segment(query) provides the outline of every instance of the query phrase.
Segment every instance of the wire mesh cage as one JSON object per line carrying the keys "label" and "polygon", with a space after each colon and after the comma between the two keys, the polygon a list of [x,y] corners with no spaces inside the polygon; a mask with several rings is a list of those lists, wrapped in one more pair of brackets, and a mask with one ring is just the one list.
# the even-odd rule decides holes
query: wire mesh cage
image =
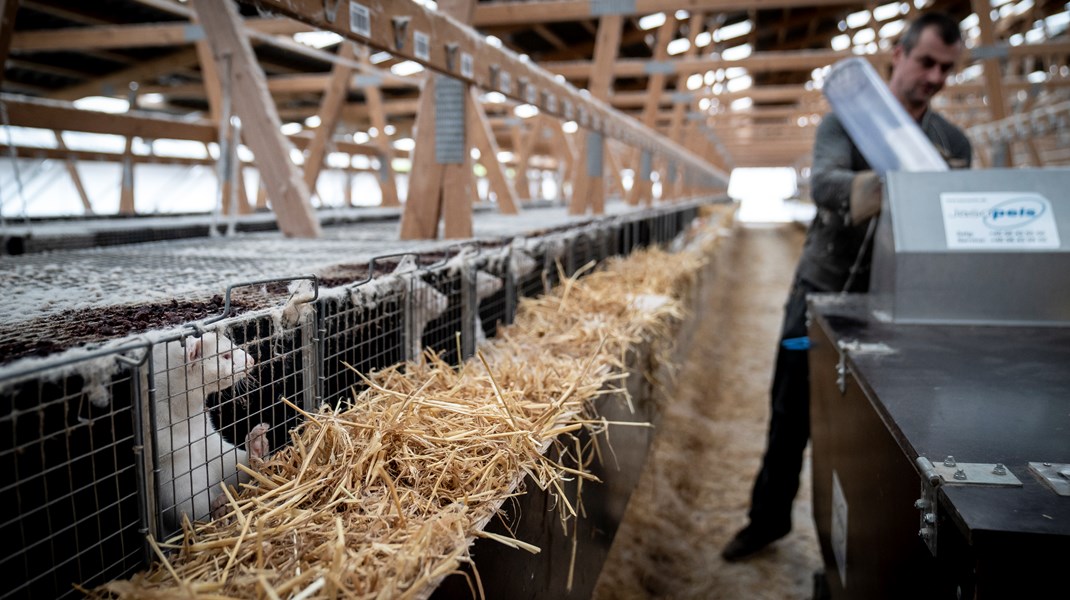
{"label": "wire mesh cage", "polygon": [[298,410],[351,398],[363,385],[360,375],[415,358],[427,347],[455,365],[514,318],[519,297],[540,295],[587,265],[655,243],[667,243],[690,224],[699,209],[692,206],[665,208],[493,246],[457,248],[419,255],[411,253],[374,258],[322,296],[317,278],[309,277],[312,291],[285,281],[257,282],[266,294],[287,290],[291,295],[285,306],[231,315],[230,288],[221,317],[193,322],[158,337],[92,353],[78,350],[69,358],[19,370],[0,369],[0,426],[9,433],[0,440],[0,502],[15,509],[0,524],[0,535],[11,542],[0,553],[0,568],[10,575],[0,587],[0,597],[69,597],[78,593],[73,584],[88,587],[135,573],[151,558],[146,533],[163,540],[178,529],[184,515],[195,521],[225,512],[221,484],[235,485],[243,479],[237,466],[283,448],[300,419]]}
{"label": "wire mesh cage", "polygon": [[381,285],[370,279],[345,288],[342,295],[329,295],[320,301],[319,309],[321,316],[321,396],[325,402],[336,405],[364,387],[360,374],[365,374],[404,361],[406,353],[405,347],[406,299],[405,289],[395,285]]}
{"label": "wire mesh cage", "polygon": [[567,242],[567,248],[565,253],[564,270],[564,274],[569,277],[576,275],[582,268],[585,272],[589,272],[589,269],[583,269],[593,260],[598,260],[599,258],[595,243],[593,239],[592,231],[582,231],[571,237]]}
{"label": "wire mesh cage", "polygon": [[0,589],[1,598],[61,598],[82,596],[71,584],[94,585],[131,574],[141,567],[147,556],[144,541],[146,518],[142,504],[144,480],[138,452],[141,445],[139,438],[138,367],[123,360],[125,349],[114,349],[57,364],[50,370],[28,372],[0,380],[0,426],[6,434],[0,436],[0,499],[7,514],[0,524],[0,537],[5,543],[0,551],[0,568],[5,574]]}
{"label": "wire mesh cage", "polygon": [[[499,327],[513,322],[516,308],[516,288],[515,279],[516,269],[511,267],[517,263],[513,256],[514,248],[507,248],[490,256],[485,256],[475,262],[475,288],[477,319],[475,326],[475,341],[477,349],[481,342],[496,335]],[[522,250],[516,249],[518,253]]]}
{"label": "wire mesh cage", "polygon": [[540,243],[533,246],[526,254],[531,266],[523,273],[517,272],[515,285],[518,297],[533,297],[544,293],[549,286],[552,271],[556,270],[553,260],[545,248],[545,244]]}
{"label": "wire mesh cage", "polygon": [[178,530],[183,519],[206,520],[226,512],[226,498],[220,485],[235,486],[248,479],[236,466],[264,457],[287,442],[289,429],[299,423],[299,414],[294,406],[310,407],[315,401],[315,346],[309,325],[279,328],[281,323],[270,315],[258,314],[231,319],[193,335],[179,334],[155,343],[149,362],[149,396],[152,400],[155,495],[154,513],[161,538]]}

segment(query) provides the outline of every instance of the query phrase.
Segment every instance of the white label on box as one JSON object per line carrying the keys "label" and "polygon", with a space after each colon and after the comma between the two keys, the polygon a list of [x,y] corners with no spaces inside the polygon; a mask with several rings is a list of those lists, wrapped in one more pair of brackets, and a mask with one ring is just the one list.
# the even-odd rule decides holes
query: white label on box
{"label": "white label on box", "polygon": [[1056,249],[1060,247],[1060,240],[1051,202],[1042,195],[1032,192],[948,192],[940,195],[947,249],[962,250],[1010,251],[1028,249]]}
{"label": "white label on box", "polygon": [[833,469],[832,476],[832,495],[831,528],[830,536],[833,553],[835,557],[842,587],[846,589],[847,530],[848,524],[848,505],[837,472]]}

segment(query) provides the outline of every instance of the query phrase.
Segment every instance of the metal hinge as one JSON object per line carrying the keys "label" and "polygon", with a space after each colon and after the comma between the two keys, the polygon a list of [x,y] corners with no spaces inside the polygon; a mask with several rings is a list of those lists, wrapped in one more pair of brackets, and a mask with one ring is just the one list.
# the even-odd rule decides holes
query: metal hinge
{"label": "metal hinge", "polygon": [[1037,476],[1050,488],[1057,494],[1061,496],[1070,496],[1070,464],[1063,463],[1035,462],[1028,462],[1029,470]]}
{"label": "metal hinge", "polygon": [[862,354],[892,354],[897,351],[885,344],[880,342],[874,343],[865,343],[857,341],[848,341],[840,340],[837,345],[839,352],[839,356],[836,367],[837,379],[837,384],[841,394],[845,393],[846,387],[846,375],[847,371],[846,360],[849,353]]}

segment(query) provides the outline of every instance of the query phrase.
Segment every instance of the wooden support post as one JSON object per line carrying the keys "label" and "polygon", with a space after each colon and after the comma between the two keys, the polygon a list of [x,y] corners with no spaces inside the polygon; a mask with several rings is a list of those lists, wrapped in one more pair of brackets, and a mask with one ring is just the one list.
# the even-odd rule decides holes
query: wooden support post
{"label": "wooden support post", "polygon": [[352,162],[352,155],[346,167],[343,172],[343,193],[344,205],[351,208],[354,204],[352,199],[353,189],[354,168]]}
{"label": "wooden support post", "polygon": [[173,72],[196,63],[198,59],[195,48],[185,48],[159,58],[137,63],[133,66],[111,74],[61,89],[47,96],[51,98],[63,100],[76,100],[86,96],[97,95],[112,95],[114,91],[123,89],[132,81],[140,82],[167,72]]}
{"label": "wooden support post", "polygon": [[9,52],[14,31],[15,19],[19,4],[19,0],[0,0],[0,84],[2,84],[5,70],[3,66],[6,62]]}
{"label": "wooden support post", "polygon": [[554,151],[555,156],[559,162],[559,170],[563,164],[565,172],[570,172],[572,168],[572,164],[575,160],[571,142],[562,129],[562,124],[556,119],[545,114],[540,114],[539,117],[542,121],[543,131],[548,131],[552,139],[551,146]]}
{"label": "wooden support post", "polygon": [[[627,196],[628,205],[637,206],[642,200],[651,196],[650,171],[650,154],[638,151],[630,153],[629,163],[633,169],[634,174],[632,187]],[[665,86],[666,75],[660,71],[649,75],[645,101],[640,121],[648,127],[655,128],[661,99]],[[676,32],[676,17],[667,13],[665,22],[658,30],[656,37],[653,58],[656,63],[669,59],[668,46]],[[645,179],[643,176],[645,166]]]}
{"label": "wooden support post", "polygon": [[[202,80],[209,103],[210,119],[218,126],[222,126],[221,117],[223,101],[222,84],[219,74],[219,70],[208,44],[203,38],[196,43],[196,52],[201,68]],[[238,214],[249,214],[253,212],[253,208],[249,205],[248,196],[242,175],[242,169],[241,165],[236,165],[237,201]],[[231,210],[229,200],[235,192],[232,188],[233,182],[224,179],[218,183],[222,186],[222,204],[221,209],[223,214],[229,215]],[[233,144],[239,144],[241,139],[234,139]],[[196,23],[196,14],[191,16]],[[209,147],[206,142],[205,149]],[[216,172],[217,178],[220,173]]]}
{"label": "wooden support post", "polygon": [[[381,152],[380,161],[380,170],[378,179],[380,186],[382,199],[381,206],[390,207],[400,206],[397,189],[396,178],[392,165],[393,149],[391,140],[385,131],[387,124],[384,104],[381,88],[376,83],[370,83],[362,87],[367,107],[371,124],[379,132],[374,141]],[[370,52],[367,48],[360,52],[360,58],[362,63],[370,66]]]}
{"label": "wooden support post", "polygon": [[439,90],[444,86],[464,85],[439,74],[425,78],[415,129],[417,133],[408,197],[402,213],[400,239],[433,239],[437,237],[439,220],[444,221],[444,235],[448,238],[471,237],[472,194],[470,177],[464,170],[471,171],[471,158],[466,145],[456,152],[457,148],[438,148],[439,110],[447,111],[460,109],[462,121],[466,105],[462,95],[458,107],[444,106],[444,99],[453,97],[455,90]]}
{"label": "wooden support post", "polygon": [[[986,98],[990,111],[990,117],[992,121],[999,121],[1007,116],[1004,94],[1003,93],[1000,59],[993,56],[982,61],[984,71]],[[991,18],[991,6],[988,0],[971,0],[972,7],[978,18],[978,22],[981,32],[981,43],[988,48],[994,48],[996,41],[994,27]],[[1014,165],[1010,143],[1001,143],[1003,148],[994,150],[993,154],[997,156],[1002,155],[1003,159],[1002,164],[995,164],[996,167],[1009,167]]]}
{"label": "wooden support post", "polygon": [[296,166],[288,157],[292,146],[280,132],[281,124],[274,104],[268,93],[264,72],[257,62],[233,3],[210,0],[190,0],[204,29],[217,63],[223,55],[231,56],[233,85],[236,111],[242,119],[246,140],[254,154],[263,183],[273,191],[272,204],[280,230],[289,237],[319,237],[321,233],[320,225],[311,207],[309,190]]}
{"label": "wooden support post", "polygon": [[[65,165],[82,203],[85,214],[89,215],[94,213],[92,206],[78,171],[76,163],[74,159],[68,156],[64,161]],[[68,150],[59,131],[53,130],[58,149],[65,151]]]}
{"label": "wooden support post", "polygon": [[[127,215],[135,213],[134,182],[134,169],[132,148],[134,135],[127,135],[123,155],[123,160],[121,164],[121,177],[119,213]],[[136,110],[136,83],[130,83],[131,90],[128,96],[128,113]]]}
{"label": "wooden support post", "polygon": [[623,181],[623,171],[624,165],[620,158],[619,148],[615,148],[614,144],[606,142],[604,150],[604,157],[605,161],[608,165],[609,174],[609,183],[606,187],[607,193],[615,192],[619,195],[621,199],[626,199],[628,191],[625,189]]}
{"label": "wooden support post", "polygon": [[347,96],[349,79],[352,69],[348,64],[356,57],[353,42],[343,41],[339,49],[339,56],[345,60],[334,64],[328,86],[323,95],[318,114],[320,122],[308,147],[304,165],[304,181],[312,194],[316,194],[316,183],[323,166],[328,147],[336,127]]}
{"label": "wooden support post", "polygon": [[[401,221],[401,239],[434,239],[437,235],[439,219],[443,221],[444,237],[449,238],[466,238],[472,236],[472,163],[466,137],[466,119],[475,118],[466,99],[468,95],[468,83],[442,75],[432,75],[425,78],[415,127],[417,134],[409,191]],[[445,0],[439,6],[440,10],[463,22],[470,21],[475,0]]]}
{"label": "wooden support post", "polygon": [[527,170],[529,157],[528,143],[529,137],[524,135],[523,126],[522,121],[517,123],[512,127],[511,132],[514,151],[514,185],[516,190],[517,198],[522,201],[527,201],[531,199],[530,190],[530,184],[527,174]]}
{"label": "wooden support post", "polygon": [[467,95],[469,110],[472,117],[467,124],[473,140],[481,155],[481,162],[486,169],[491,191],[496,195],[499,212],[505,214],[518,214],[519,210],[514,192],[507,179],[501,164],[498,159],[499,148],[483,108],[478,98],[479,94],[477,88],[471,87]]}
{"label": "wooden support post", "polygon": [[568,180],[575,169],[576,159],[571,139],[565,133],[562,128],[562,123],[551,117],[546,116],[546,126],[549,130],[553,139],[553,146],[556,150],[558,161],[557,167],[554,171],[554,179],[557,185],[559,199],[563,197],[563,181]]}
{"label": "wooden support post", "polygon": [[[604,211],[604,192],[602,164],[604,146],[603,135],[584,131],[580,136],[580,149],[582,160],[579,168],[574,170],[573,193],[569,206],[569,214],[586,214],[588,208],[601,215]],[[613,64],[616,60],[619,49],[623,23],[623,18],[620,14],[602,16],[599,23],[589,83],[589,90],[592,96],[607,102],[613,81]],[[597,160],[597,170],[586,161]],[[596,178],[597,182],[583,182],[584,178]],[[620,178],[620,169],[615,169],[615,176]]]}

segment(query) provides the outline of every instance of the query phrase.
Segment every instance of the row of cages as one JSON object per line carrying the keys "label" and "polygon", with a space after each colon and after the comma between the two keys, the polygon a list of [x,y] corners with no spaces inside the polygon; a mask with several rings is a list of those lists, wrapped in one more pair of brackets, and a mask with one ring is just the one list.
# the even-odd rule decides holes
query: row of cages
{"label": "row of cages", "polygon": [[[362,280],[334,287],[314,276],[236,284],[228,289],[224,315],[152,336],[133,337],[95,351],[75,349],[47,360],[26,361],[0,371],[0,429],[0,503],[11,508],[0,524],[0,538],[9,541],[0,552],[0,570],[5,571],[0,597],[61,598],[144,569],[153,556],[147,536],[163,541],[181,531],[182,519],[207,519],[225,510],[220,484],[238,485],[246,476],[236,466],[265,456],[289,443],[289,431],[301,422],[301,412],[352,400],[365,385],[361,375],[415,358],[428,349],[454,365],[473,354],[481,341],[513,321],[519,299],[545,293],[562,278],[589,272],[591,264],[650,245],[664,245],[683,232],[697,215],[698,205],[662,209],[546,235],[496,247],[462,246],[437,254],[383,256],[369,262]],[[278,308],[230,316],[230,291],[246,285],[276,286],[289,292],[289,300]]]}

